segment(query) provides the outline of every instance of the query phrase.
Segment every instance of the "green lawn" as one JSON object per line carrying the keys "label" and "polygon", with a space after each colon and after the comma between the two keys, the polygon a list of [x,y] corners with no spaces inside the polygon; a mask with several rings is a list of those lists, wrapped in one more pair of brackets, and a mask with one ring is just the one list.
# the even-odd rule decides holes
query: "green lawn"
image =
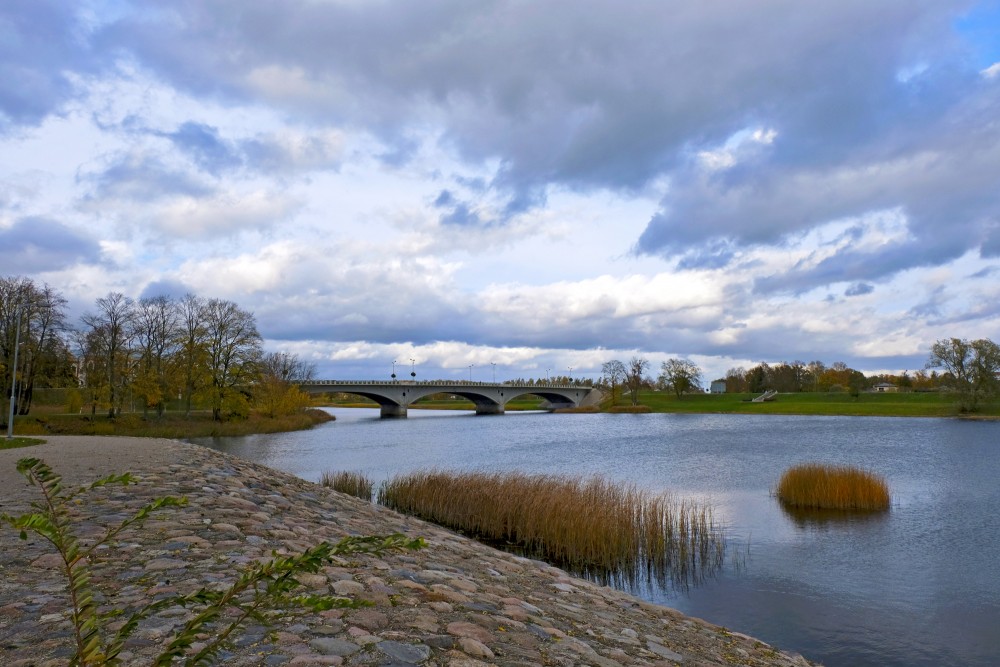
{"label": "green lawn", "polygon": [[[653,412],[672,413],[714,413],[819,415],[884,416],[909,416],[942,417],[958,415],[955,396],[947,393],[862,393],[857,399],[846,393],[809,393],[779,394],[776,400],[762,403],[749,402],[750,394],[685,395],[679,400],[671,392],[640,392],[640,403],[649,406]],[[984,416],[1000,416],[1000,403],[994,402],[985,406],[978,414]],[[618,403],[629,403],[627,396]]]}
{"label": "green lawn", "polygon": [[0,450],[7,449],[11,449],[27,447],[35,445],[44,444],[44,440],[36,438],[20,437],[16,436],[10,439],[5,436],[0,439]]}

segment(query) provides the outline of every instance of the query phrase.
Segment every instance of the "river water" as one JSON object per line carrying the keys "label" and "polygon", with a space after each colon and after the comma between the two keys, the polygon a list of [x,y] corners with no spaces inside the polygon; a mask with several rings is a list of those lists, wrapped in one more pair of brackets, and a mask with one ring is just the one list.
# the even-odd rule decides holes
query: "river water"
{"label": "river water", "polygon": [[[518,413],[485,417],[453,412],[409,410],[409,419],[379,420],[377,410],[334,409],[337,420],[309,431],[196,441],[316,482],[324,471],[358,470],[378,482],[398,473],[429,468],[493,470],[598,475],[709,502],[728,530],[730,564],[705,582],[687,588],[642,586],[634,593],[831,666],[879,666],[1000,665],[1000,423],[934,419],[719,415],[631,415]],[[876,516],[801,517],[787,514],[770,494],[783,470],[800,461],[860,465],[887,477],[893,497],[892,511]]]}

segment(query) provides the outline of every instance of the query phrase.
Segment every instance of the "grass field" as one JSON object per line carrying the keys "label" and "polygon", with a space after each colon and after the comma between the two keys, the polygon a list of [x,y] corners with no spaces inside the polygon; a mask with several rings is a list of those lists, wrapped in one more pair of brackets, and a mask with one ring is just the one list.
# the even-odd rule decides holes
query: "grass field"
{"label": "grass field", "polygon": [[[874,416],[945,417],[958,415],[955,395],[947,393],[863,393],[856,398],[846,393],[809,393],[779,394],[776,401],[757,403],[749,402],[750,394],[708,394],[686,395],[679,399],[669,392],[641,392],[640,403],[649,406],[652,412],[669,413],[710,413]],[[978,415],[995,417],[1000,416],[1000,402],[993,402],[985,405]]]}

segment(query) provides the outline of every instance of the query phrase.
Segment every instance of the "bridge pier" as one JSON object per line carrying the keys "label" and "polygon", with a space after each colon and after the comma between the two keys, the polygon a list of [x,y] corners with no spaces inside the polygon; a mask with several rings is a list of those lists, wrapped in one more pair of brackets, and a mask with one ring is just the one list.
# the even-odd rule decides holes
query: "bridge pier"
{"label": "bridge pier", "polygon": [[407,407],[403,405],[380,405],[380,416],[383,418],[405,418],[407,415]]}
{"label": "bridge pier", "polygon": [[491,415],[504,414],[504,406],[499,404],[476,404],[476,415]]}

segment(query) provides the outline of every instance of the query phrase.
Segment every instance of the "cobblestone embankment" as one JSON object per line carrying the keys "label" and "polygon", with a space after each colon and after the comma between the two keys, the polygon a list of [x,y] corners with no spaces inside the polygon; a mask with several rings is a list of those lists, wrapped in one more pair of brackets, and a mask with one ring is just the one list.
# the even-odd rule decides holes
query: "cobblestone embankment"
{"label": "cobblestone embankment", "polygon": [[[399,532],[426,538],[428,549],[380,558],[363,556],[327,567],[321,574],[300,577],[308,589],[368,599],[374,606],[356,610],[336,610],[299,617],[277,628],[276,638],[268,639],[263,628],[251,626],[224,657],[227,665],[591,665],[738,665],[800,667],[810,664],[800,656],[784,654],[752,638],[568,575],[560,569],[500,552],[446,530],[243,460],[176,441],[121,438],[54,437],[44,446],[0,451],[0,510],[17,515],[40,497],[14,470],[15,461],[27,455],[43,459],[70,484],[82,484],[110,472],[133,472],[143,479],[138,485],[97,490],[81,508],[84,533],[121,520],[151,499],[162,495],[187,496],[188,506],[161,511],[140,530],[128,532],[95,570],[95,581],[115,604],[135,607],[154,597],[231,579],[240,565],[279,552],[299,552],[323,540],[335,541],[344,536]],[[23,543],[8,526],[0,530],[0,664],[9,667],[65,665],[72,650],[65,586],[53,550],[37,537]],[[147,664],[165,639],[188,618],[186,610],[166,611],[143,624],[128,643],[124,665]]]}

